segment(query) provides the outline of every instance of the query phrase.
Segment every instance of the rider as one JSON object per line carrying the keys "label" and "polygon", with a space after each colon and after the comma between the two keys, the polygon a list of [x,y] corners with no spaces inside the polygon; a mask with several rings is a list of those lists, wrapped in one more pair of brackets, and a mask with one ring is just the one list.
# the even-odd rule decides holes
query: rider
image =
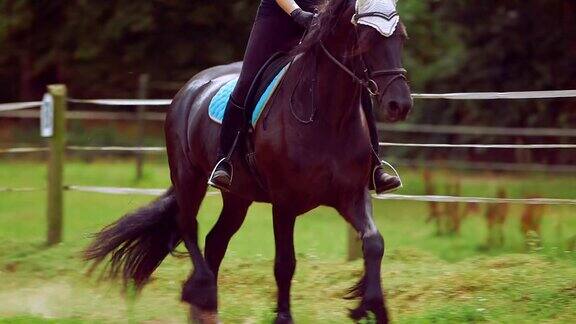
{"label": "rider", "polygon": [[[250,36],[244,58],[241,72],[237,83],[228,102],[222,124],[218,162],[210,178],[209,183],[218,188],[228,191],[232,181],[233,167],[231,157],[239,136],[246,126],[246,122],[244,103],[252,82],[259,70],[272,55],[278,52],[287,52],[297,45],[306,30],[312,22],[314,7],[319,4],[322,0],[261,0],[257,15]],[[385,173],[376,154],[374,154],[373,185],[378,193],[389,192],[394,190],[401,186],[400,178]],[[371,140],[375,153],[378,153],[378,136],[370,100],[367,94],[363,94],[362,104],[369,125]]]}

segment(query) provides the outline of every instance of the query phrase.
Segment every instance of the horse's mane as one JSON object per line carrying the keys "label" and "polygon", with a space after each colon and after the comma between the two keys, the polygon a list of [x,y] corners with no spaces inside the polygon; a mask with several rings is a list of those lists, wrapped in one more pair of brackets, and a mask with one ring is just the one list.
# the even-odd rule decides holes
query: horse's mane
{"label": "horse's mane", "polygon": [[291,51],[291,54],[295,55],[307,52],[310,49],[320,42],[328,34],[333,31],[343,11],[353,4],[353,0],[325,0],[318,6],[318,16],[314,20],[302,42]]}
{"label": "horse's mane", "polygon": [[[293,56],[304,53],[308,51],[321,42],[329,33],[333,32],[335,27],[344,11],[355,3],[354,0],[324,0],[318,7],[318,17],[315,18],[306,35],[300,44],[295,47],[290,53]],[[397,34],[407,40],[408,35],[404,24],[400,22],[397,28]]]}

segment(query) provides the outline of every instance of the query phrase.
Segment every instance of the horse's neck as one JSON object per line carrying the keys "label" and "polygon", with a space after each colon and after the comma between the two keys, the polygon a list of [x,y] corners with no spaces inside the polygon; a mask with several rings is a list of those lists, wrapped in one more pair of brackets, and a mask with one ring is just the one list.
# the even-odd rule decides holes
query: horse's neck
{"label": "horse's neck", "polygon": [[[360,98],[361,90],[358,84],[354,82],[350,75],[340,68],[320,49],[318,49],[317,58],[318,92],[318,105],[320,114],[328,123],[341,130],[360,118]],[[326,42],[325,46],[336,59],[345,64],[350,63],[345,60],[345,46],[336,42]]]}

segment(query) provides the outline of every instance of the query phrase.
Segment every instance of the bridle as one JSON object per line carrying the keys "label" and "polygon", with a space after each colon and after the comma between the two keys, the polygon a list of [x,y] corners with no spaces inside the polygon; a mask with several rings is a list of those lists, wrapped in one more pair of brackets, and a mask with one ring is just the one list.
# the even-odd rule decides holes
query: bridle
{"label": "bridle", "polygon": [[[383,90],[384,94],[390,86],[397,80],[402,80],[406,81],[407,70],[402,67],[398,68],[386,69],[371,71],[367,66],[362,54],[360,58],[364,75],[361,77],[357,76],[354,72],[332,55],[322,42],[320,42],[320,46],[329,59],[335,63],[339,68],[351,76],[354,81],[359,84],[367,90],[372,98],[378,97],[381,95],[379,87],[375,80],[375,79],[383,77],[391,77],[386,84]],[[367,12],[369,13],[355,14],[352,19],[356,29],[356,36],[357,34],[357,22],[359,18],[366,17],[376,17],[388,20],[390,20],[399,14],[396,11],[388,15],[378,12]]]}

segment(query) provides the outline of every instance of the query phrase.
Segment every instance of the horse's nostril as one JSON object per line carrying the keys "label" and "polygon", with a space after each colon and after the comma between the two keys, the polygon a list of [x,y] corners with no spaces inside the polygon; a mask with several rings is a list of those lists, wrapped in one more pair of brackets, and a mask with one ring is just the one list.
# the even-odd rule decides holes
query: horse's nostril
{"label": "horse's nostril", "polygon": [[388,102],[387,111],[387,118],[392,121],[404,120],[407,116],[412,106],[411,101],[396,100],[392,100]]}

